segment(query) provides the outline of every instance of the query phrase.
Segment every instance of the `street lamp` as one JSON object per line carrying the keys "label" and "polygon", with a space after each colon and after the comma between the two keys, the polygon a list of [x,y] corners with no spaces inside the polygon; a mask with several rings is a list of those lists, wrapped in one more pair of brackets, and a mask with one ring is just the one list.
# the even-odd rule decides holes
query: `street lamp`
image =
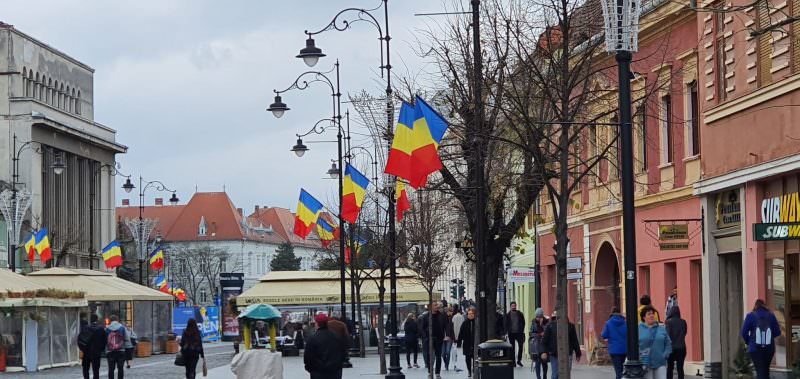
{"label": "street lamp", "polygon": [[[15,272],[16,268],[16,252],[22,224],[28,209],[32,201],[32,196],[31,192],[25,189],[21,191],[17,189],[19,174],[19,162],[21,153],[27,149],[31,149],[35,152],[41,154],[43,151],[41,142],[28,141],[17,147],[17,137],[14,133],[12,150],[14,153],[12,160],[12,180],[10,189],[3,190],[0,194],[0,209],[6,222],[9,242],[8,261],[8,267],[10,271]],[[55,152],[54,160],[50,167],[55,175],[61,175],[66,168],[66,164],[64,160],[63,152]],[[39,144],[39,146],[34,148],[32,144]]]}
{"label": "street lamp", "polygon": [[276,94],[274,101],[266,110],[269,111],[277,118],[281,118],[286,111],[290,110],[284,102],[283,104],[280,94]]}
{"label": "street lamp", "polygon": [[306,40],[306,46],[300,50],[300,54],[295,57],[302,58],[305,64],[309,67],[314,67],[318,62],[320,57],[325,57],[326,55],[322,53],[322,50],[316,47],[314,39],[310,37]]}
{"label": "street lamp", "polygon": [[292,151],[298,156],[296,157],[302,157],[309,149],[303,142],[302,138],[298,138],[297,141],[296,145],[293,146],[291,150]]}
{"label": "street lamp", "polygon": [[340,175],[340,170],[337,166],[335,162],[332,162],[331,167],[327,172],[331,179],[337,179]]}
{"label": "street lamp", "polygon": [[639,357],[637,301],[635,221],[633,172],[633,153],[631,95],[630,81],[632,77],[630,66],[632,59],[632,52],[638,51],[638,29],[641,6],[640,0],[602,0],[606,47],[607,52],[615,52],[618,65],[619,105],[621,146],[621,185],[623,213],[623,237],[625,282],[627,337],[627,354],[623,377],[628,378],[641,378],[645,375]]}

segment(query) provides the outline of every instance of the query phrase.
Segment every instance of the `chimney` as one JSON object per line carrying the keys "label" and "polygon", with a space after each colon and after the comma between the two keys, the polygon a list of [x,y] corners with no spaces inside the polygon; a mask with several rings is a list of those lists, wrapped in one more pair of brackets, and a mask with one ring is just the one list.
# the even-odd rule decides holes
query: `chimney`
{"label": "chimney", "polygon": [[155,205],[158,206],[163,206],[163,198],[155,198]]}
{"label": "chimney", "polygon": [[240,217],[243,217],[243,209],[241,208],[237,208],[238,214],[239,212]]}
{"label": "chimney", "polygon": [[122,199],[122,206],[126,207],[130,206],[130,199]]}
{"label": "chimney", "polygon": [[259,210],[259,206],[257,205],[255,205],[255,212],[256,214]]}

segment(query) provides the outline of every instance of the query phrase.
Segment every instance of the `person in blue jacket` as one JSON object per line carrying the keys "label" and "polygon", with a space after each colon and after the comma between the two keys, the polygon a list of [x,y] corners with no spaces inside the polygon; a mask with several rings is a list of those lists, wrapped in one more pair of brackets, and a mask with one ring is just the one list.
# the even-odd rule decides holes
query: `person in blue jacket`
{"label": "person in blue jacket", "polygon": [[627,330],[626,321],[623,315],[621,315],[618,307],[613,307],[610,318],[606,323],[601,333],[601,337],[608,341],[608,352],[611,358],[615,371],[616,379],[621,379],[623,372],[623,365],[626,358],[627,348],[627,339],[626,341]]}
{"label": "person in blue jacket", "polygon": [[666,379],[667,375],[667,360],[672,351],[670,338],[665,327],[656,320],[657,311],[652,306],[648,305],[640,311],[640,317],[645,320],[639,324],[639,340],[640,358],[646,371],[645,378],[650,379]]}
{"label": "person in blue jacket", "polygon": [[748,352],[750,355],[756,371],[757,379],[769,379],[769,370],[775,351],[775,339],[781,335],[780,327],[774,313],[767,308],[765,303],[762,299],[757,299],[751,312],[747,314],[742,327],[741,335],[748,347]]}

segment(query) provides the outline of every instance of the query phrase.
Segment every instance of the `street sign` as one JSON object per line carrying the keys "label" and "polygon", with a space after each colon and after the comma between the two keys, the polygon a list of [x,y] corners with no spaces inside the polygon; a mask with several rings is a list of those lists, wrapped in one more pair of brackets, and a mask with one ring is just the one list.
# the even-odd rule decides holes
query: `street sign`
{"label": "street sign", "polygon": [[583,275],[581,272],[570,272],[568,273],[567,274],[567,280],[577,280],[582,279]]}
{"label": "street sign", "polygon": [[526,267],[512,267],[507,271],[508,282],[525,283],[531,283],[535,282],[536,273],[534,268]]}
{"label": "street sign", "polygon": [[568,257],[567,260],[567,269],[570,270],[580,270],[582,265],[581,262],[581,258],[579,257]]}

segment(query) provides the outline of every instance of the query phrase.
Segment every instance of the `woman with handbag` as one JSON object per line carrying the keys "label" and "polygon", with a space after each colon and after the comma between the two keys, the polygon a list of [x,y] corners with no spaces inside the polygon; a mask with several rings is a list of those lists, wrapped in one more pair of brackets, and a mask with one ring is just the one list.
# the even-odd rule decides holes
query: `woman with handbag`
{"label": "woman with handbag", "polygon": [[549,359],[546,351],[543,347],[543,336],[548,319],[544,317],[544,313],[541,308],[537,308],[535,312],[535,318],[532,320],[529,333],[530,337],[529,342],[529,351],[533,364],[531,369],[535,371],[537,379],[546,379],[547,377]]}
{"label": "woman with handbag", "polygon": [[207,370],[203,349],[202,340],[196,320],[192,318],[188,320],[187,326],[182,335],[180,343],[181,348],[180,353],[182,355],[187,379],[195,379],[196,375],[196,370],[197,364],[200,358],[203,358],[203,374],[205,377]]}

